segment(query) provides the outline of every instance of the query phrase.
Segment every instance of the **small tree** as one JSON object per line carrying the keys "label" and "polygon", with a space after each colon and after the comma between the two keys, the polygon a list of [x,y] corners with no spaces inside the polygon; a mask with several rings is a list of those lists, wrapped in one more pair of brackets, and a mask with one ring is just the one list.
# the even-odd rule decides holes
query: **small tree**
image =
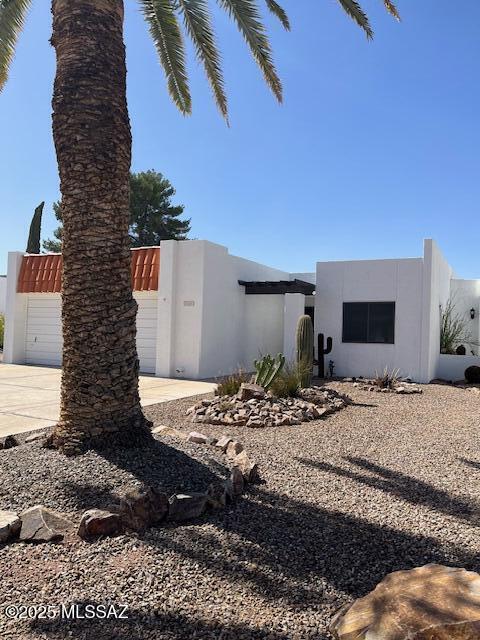
{"label": "small tree", "polygon": [[41,227],[42,215],[44,206],[44,202],[41,202],[39,206],[35,210],[32,219],[30,227],[29,234],[26,251],[28,253],[36,254],[40,253],[40,245]]}
{"label": "small tree", "polygon": [[[170,181],[160,173],[153,170],[130,174],[130,212],[129,235],[132,247],[151,246],[158,246],[162,240],[172,239],[179,240],[185,240],[190,230],[190,219],[182,220],[178,218],[184,213],[184,205],[173,205],[171,199],[176,192]],[[62,217],[61,203],[56,201],[53,205],[54,214],[60,225],[53,231],[54,239],[43,240],[43,249],[48,252],[59,253],[62,249],[63,222]]]}

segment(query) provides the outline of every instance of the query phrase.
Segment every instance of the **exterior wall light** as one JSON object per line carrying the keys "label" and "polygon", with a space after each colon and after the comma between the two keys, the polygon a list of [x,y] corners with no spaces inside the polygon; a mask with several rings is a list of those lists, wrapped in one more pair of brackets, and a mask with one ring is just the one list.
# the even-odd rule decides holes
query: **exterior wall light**
{"label": "exterior wall light", "polygon": [[475,319],[476,313],[474,308],[471,308],[470,311],[470,317],[472,320]]}

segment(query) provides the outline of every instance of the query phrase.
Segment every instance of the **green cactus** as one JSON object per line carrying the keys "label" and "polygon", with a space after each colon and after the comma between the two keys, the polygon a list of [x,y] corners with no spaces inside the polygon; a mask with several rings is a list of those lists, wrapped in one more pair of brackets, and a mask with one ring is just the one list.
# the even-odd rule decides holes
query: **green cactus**
{"label": "green cactus", "polygon": [[264,356],[259,360],[254,360],[254,365],[257,372],[255,378],[255,384],[262,386],[266,390],[268,390],[283,368],[285,363],[285,358],[282,354],[278,354],[275,359],[268,355]]}
{"label": "green cactus", "polygon": [[297,366],[299,375],[300,387],[307,388],[311,386],[311,382],[313,370],[314,346],[314,334],[312,321],[310,315],[304,315],[299,318],[297,325],[296,338],[296,346]]}
{"label": "green cactus", "polygon": [[39,254],[40,252],[40,245],[41,227],[42,215],[45,202],[42,202],[35,210],[32,219],[30,227],[26,253]]}

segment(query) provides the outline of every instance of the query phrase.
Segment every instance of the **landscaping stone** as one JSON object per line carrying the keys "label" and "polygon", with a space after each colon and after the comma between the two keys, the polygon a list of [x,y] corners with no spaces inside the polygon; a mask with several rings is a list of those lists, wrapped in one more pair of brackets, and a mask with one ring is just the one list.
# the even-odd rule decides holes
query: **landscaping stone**
{"label": "landscaping stone", "polygon": [[13,538],[19,533],[21,526],[21,521],[17,514],[13,512],[9,511],[0,510],[0,543],[6,542]]}
{"label": "landscaping stone", "polygon": [[151,487],[146,487],[142,488],[136,488],[128,491],[121,497],[118,511],[123,525],[127,528],[137,531],[142,531],[150,526],[159,524],[166,518],[168,511],[168,500],[167,495]]}
{"label": "landscaping stone", "polygon": [[[217,396],[210,400],[204,400],[190,408],[188,412],[194,422],[256,428],[297,425],[303,422],[315,420],[346,407],[351,401],[348,397],[331,388],[323,387],[313,387],[298,391],[299,398],[279,398],[272,395],[263,393],[262,397],[254,397],[247,400],[240,399],[249,395],[240,393],[235,396]],[[227,449],[228,441],[221,439],[219,448]],[[257,385],[245,385],[249,387]]]}
{"label": "landscaping stone", "polygon": [[423,390],[417,385],[404,381],[399,382],[390,387],[381,387],[375,384],[374,380],[369,380],[365,379],[362,383],[355,383],[355,386],[362,390],[380,393],[390,393],[402,395],[422,394]]}
{"label": "landscaping stone", "polygon": [[103,510],[97,509],[92,509],[85,512],[82,516],[77,533],[81,538],[85,539],[102,536],[113,536],[122,532],[123,528],[121,518],[118,514]]}
{"label": "landscaping stone", "polygon": [[474,572],[433,564],[411,570],[394,572],[388,575],[372,592],[341,609],[332,620],[330,630],[338,640],[471,640],[480,638],[480,575]]}
{"label": "landscaping stone", "polygon": [[239,453],[243,451],[244,447],[243,446],[240,442],[233,440],[228,443],[225,453],[226,453],[228,459],[234,459]]}
{"label": "landscaping stone", "polygon": [[169,508],[168,519],[172,521],[181,521],[190,520],[199,517],[204,513],[207,503],[208,497],[206,493],[193,493],[177,494],[170,497],[169,502]]}
{"label": "landscaping stone", "polygon": [[243,477],[246,482],[253,482],[257,478],[258,474],[258,466],[255,462],[251,461],[245,451],[241,451],[233,460],[234,468],[240,469]]}
{"label": "landscaping stone", "polygon": [[237,398],[242,401],[247,401],[253,399],[261,400],[265,397],[266,393],[262,386],[250,383],[242,383],[242,384],[237,394]]}
{"label": "landscaping stone", "polygon": [[208,444],[208,440],[209,440],[208,436],[205,435],[201,433],[197,432],[193,431],[195,432],[190,432],[187,438],[187,441],[192,442],[199,444]]}
{"label": "landscaping stone", "polygon": [[41,433],[33,433],[25,438],[25,444],[28,444],[37,441],[42,440],[45,436],[45,434]]}
{"label": "landscaping stone", "polygon": [[161,425],[155,428],[151,431],[154,435],[163,436],[168,436],[176,438],[183,440],[186,440],[188,436],[185,432],[176,429],[165,425]]}
{"label": "landscaping stone", "polygon": [[219,449],[225,452],[228,445],[232,440],[233,439],[229,436],[222,435],[217,441],[214,446]]}
{"label": "landscaping stone", "polygon": [[13,448],[14,447],[18,446],[19,444],[18,440],[12,435],[8,435],[8,436],[0,438],[0,450]]}
{"label": "landscaping stone", "polygon": [[234,466],[231,471],[230,479],[232,486],[232,491],[234,496],[238,496],[243,493],[244,485],[244,480],[243,475],[241,470],[238,466]]}
{"label": "landscaping stone", "polygon": [[227,502],[228,494],[228,488],[226,482],[218,481],[210,484],[207,490],[207,505],[215,509],[220,509],[225,507]]}
{"label": "landscaping stone", "polygon": [[27,542],[49,542],[62,540],[65,534],[73,528],[72,523],[60,514],[41,505],[37,505],[26,510],[20,514],[21,526],[19,540]]}

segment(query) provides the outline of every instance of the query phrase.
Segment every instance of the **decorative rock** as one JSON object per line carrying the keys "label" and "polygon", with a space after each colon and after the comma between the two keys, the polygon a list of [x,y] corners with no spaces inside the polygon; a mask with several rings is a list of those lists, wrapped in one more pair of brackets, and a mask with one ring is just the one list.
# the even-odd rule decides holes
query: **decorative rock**
{"label": "decorative rock", "polygon": [[244,485],[244,480],[243,475],[241,470],[238,466],[234,466],[231,471],[230,482],[231,480],[233,495],[238,496],[243,493]]}
{"label": "decorative rock", "polygon": [[253,482],[258,476],[258,465],[250,460],[247,455],[245,451],[241,451],[234,459],[234,468],[238,468],[242,474],[243,478],[246,482]]}
{"label": "decorative rock", "polygon": [[12,435],[7,435],[6,437],[0,438],[0,450],[4,449],[4,450],[12,448],[18,446],[19,444],[18,440]]}
{"label": "decorative rock", "polygon": [[192,492],[187,494],[176,494],[170,497],[169,502],[169,508],[168,519],[172,521],[179,521],[190,520],[198,517],[204,513],[207,503],[208,495],[203,493],[196,493]]}
{"label": "decorative rock", "polygon": [[81,538],[85,539],[102,536],[113,536],[121,533],[123,529],[121,519],[118,514],[98,509],[92,509],[85,512],[82,516],[77,533]]}
{"label": "decorative rock", "polygon": [[140,489],[136,488],[128,491],[121,497],[118,512],[124,526],[135,531],[142,531],[150,526],[159,524],[166,518],[168,511],[168,499],[166,494],[162,493],[151,487],[145,487]]}
{"label": "decorative rock", "polygon": [[210,484],[207,490],[207,505],[215,509],[220,509],[225,507],[226,505],[228,494],[227,486],[225,482],[217,481]]}
{"label": "decorative rock", "polygon": [[238,454],[244,450],[243,446],[240,442],[233,440],[228,444],[225,452],[228,458],[233,460]]}
{"label": "decorative rock", "polygon": [[19,540],[27,542],[46,542],[59,541],[63,539],[65,533],[73,528],[72,523],[56,512],[41,505],[37,505],[26,510],[20,514],[21,526]]}
{"label": "decorative rock", "polygon": [[[273,396],[270,392],[260,398],[251,398],[247,400],[241,400],[238,396],[217,396],[210,400],[203,400],[201,404],[194,405],[192,413],[192,422],[241,426],[247,426],[253,428],[294,425],[307,421],[316,420],[327,415],[332,412],[342,409],[352,402],[349,397],[327,387],[310,387],[312,388],[299,390],[297,398],[281,398]],[[230,438],[223,436],[220,440],[220,448],[226,451]]]}
{"label": "decorative rock", "polygon": [[19,533],[21,526],[21,521],[17,514],[13,512],[9,511],[0,510],[0,544],[8,541],[14,537]]}
{"label": "decorative rock", "polygon": [[41,440],[44,438],[44,434],[42,433],[35,433],[30,435],[25,438],[25,444],[28,444],[36,441]]}
{"label": "decorative rock", "polygon": [[168,436],[176,438],[185,440],[189,436],[184,432],[180,431],[172,427],[162,425],[153,429],[152,432],[155,435],[164,436]]}
{"label": "decorative rock", "polygon": [[463,569],[431,564],[416,569],[391,573],[369,594],[344,607],[335,615],[329,629],[337,640],[472,640],[480,638],[480,575]]}
{"label": "decorative rock", "polygon": [[228,445],[232,440],[232,438],[224,435],[219,438],[215,445],[215,447],[220,449],[224,452],[225,452]]}
{"label": "decorative rock", "polygon": [[205,435],[194,431],[195,432],[190,432],[188,436],[187,441],[199,444],[208,444],[208,440],[209,440],[208,436]]}
{"label": "decorative rock", "polygon": [[237,394],[237,398],[242,401],[247,401],[253,399],[264,399],[266,395],[265,390],[261,386],[254,384],[246,383],[242,383],[241,387]]}

